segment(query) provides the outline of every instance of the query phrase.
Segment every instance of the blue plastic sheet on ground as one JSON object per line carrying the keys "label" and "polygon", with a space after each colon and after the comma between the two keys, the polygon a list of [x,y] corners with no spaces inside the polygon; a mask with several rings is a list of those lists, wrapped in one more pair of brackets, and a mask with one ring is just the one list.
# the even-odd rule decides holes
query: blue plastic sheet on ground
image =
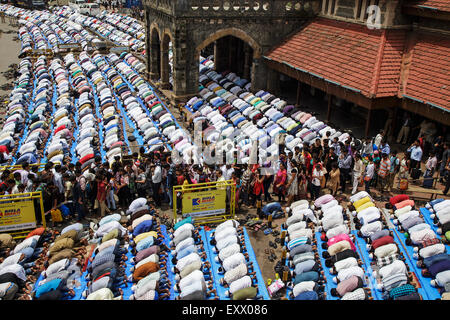
{"label": "blue plastic sheet on ground", "polygon": [[[217,274],[217,268],[221,266],[217,264],[219,263],[215,261],[214,260],[214,253],[213,253],[211,245],[209,243],[208,237],[206,232],[204,228],[201,228],[199,232],[200,237],[203,243],[204,249],[206,255],[206,259],[203,260],[206,261],[210,262],[211,268],[210,267],[211,276],[211,280],[213,285],[213,289],[216,289],[216,293],[218,297],[222,300],[222,296],[224,296],[224,287],[220,286],[219,277],[215,277],[214,275]],[[208,299],[212,299],[216,296],[209,296]],[[209,282],[209,278],[208,280],[204,279]]]}
{"label": "blue plastic sheet on ground", "polygon": [[357,235],[358,230],[354,230],[350,232],[354,235],[356,240],[355,245],[360,258],[363,263],[362,267],[365,271],[367,277],[366,286],[371,289],[372,296],[374,300],[383,300],[382,292],[376,289],[377,285],[377,279],[373,277],[373,270],[371,264],[371,260],[369,256],[369,253],[366,246],[367,244],[365,240]]}
{"label": "blue plastic sheet on ground", "polygon": [[[220,300],[229,300],[231,299],[224,294],[229,289],[220,284],[220,278],[223,278],[224,275],[218,273],[218,268],[222,265],[215,261],[215,257],[219,255],[213,252],[213,246],[209,242],[211,239],[211,235],[214,231],[214,229],[205,231],[203,227],[201,231],[205,233],[206,242],[204,239],[205,252],[207,250],[207,257],[211,264],[211,270],[216,290]],[[257,294],[261,296],[263,300],[271,300],[266,287],[265,282],[260,269],[252,246],[245,227],[243,229],[244,240],[247,251],[249,258],[249,262],[252,262],[253,270],[255,272],[256,282],[258,286],[258,292]]]}
{"label": "blue plastic sheet on ground", "polygon": [[219,274],[218,270],[221,264],[215,260],[217,253],[213,253],[213,248],[215,247],[210,244],[211,234],[214,230],[207,231],[202,227],[199,233],[200,233],[202,240],[204,244],[204,248],[209,261],[211,265],[211,270],[212,278],[214,285],[213,285],[216,290],[218,296],[220,300],[229,300],[231,299],[224,294],[228,289],[220,284],[220,278],[223,278],[223,274]]}
{"label": "blue plastic sheet on ground", "polygon": [[249,237],[245,227],[243,227],[244,238],[245,242],[245,246],[246,246],[250,261],[252,261],[253,265],[253,269],[256,273],[256,277],[258,286],[258,295],[261,295],[264,300],[268,300],[271,298],[270,297],[267,290],[263,276],[258,263]]}
{"label": "blue plastic sheet on ground", "polygon": [[[433,220],[432,218],[431,220],[430,214],[433,214],[426,208],[420,208],[419,211],[422,215],[426,223],[430,225],[433,231],[440,237],[440,236],[437,232],[438,226],[434,225]],[[446,249],[447,253],[450,252],[450,246],[449,244],[445,244]]]}
{"label": "blue plastic sheet on ground", "polygon": [[326,261],[322,256],[323,252],[324,252],[328,251],[322,248],[322,243],[326,243],[325,242],[321,240],[321,232],[315,232],[315,236],[317,241],[317,249],[320,259],[321,264],[324,272],[324,276],[326,279],[325,288],[326,296],[326,300],[339,300],[339,298],[331,295],[331,290],[332,288],[336,288],[337,285],[331,280],[336,276],[330,273],[330,269],[326,266],[325,261]]}
{"label": "blue plastic sheet on ground", "polygon": [[[172,285],[171,285],[169,289],[170,291],[170,300],[174,300],[176,295],[174,288],[175,283],[176,283],[175,279],[175,275],[172,271],[173,264],[172,263],[172,259],[173,257],[170,251],[167,254],[167,260],[166,267],[168,278],[168,279]],[[160,225],[160,229],[164,239],[164,244],[168,247],[166,248],[170,248],[170,239],[169,234],[165,225]]]}
{"label": "blue plastic sheet on ground", "polygon": [[[75,278],[77,286],[75,286],[71,289],[73,289],[75,294],[73,297],[69,296],[65,296],[62,300],[79,300],[83,299],[82,297],[82,293],[87,287],[87,281],[86,279],[87,271],[83,272],[82,272],[80,276]],[[33,290],[34,291],[38,288],[38,284],[43,280],[44,280],[44,278],[41,273],[34,285]]]}
{"label": "blue plastic sheet on ground", "polygon": [[400,251],[405,258],[405,263],[409,266],[409,270],[415,274],[418,280],[421,287],[417,290],[424,300],[433,300],[441,297],[436,288],[432,287],[430,283],[430,279],[424,278],[421,274],[421,269],[417,267],[416,262],[418,261],[413,258],[414,251],[412,246],[407,246],[404,241],[405,241],[405,236],[400,233],[396,229],[392,229],[395,242],[397,243]]}

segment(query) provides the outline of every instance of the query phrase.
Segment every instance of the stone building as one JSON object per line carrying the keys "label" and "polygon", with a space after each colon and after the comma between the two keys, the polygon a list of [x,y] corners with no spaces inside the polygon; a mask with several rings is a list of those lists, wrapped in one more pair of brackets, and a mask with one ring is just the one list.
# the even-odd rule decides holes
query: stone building
{"label": "stone building", "polygon": [[220,0],[148,0],[143,2],[146,10],[147,32],[147,63],[150,79],[159,82],[162,88],[169,88],[169,75],[168,50],[170,42],[173,50],[173,86],[171,92],[172,101],[182,102],[198,92],[198,66],[200,53],[206,49],[213,54],[216,71],[231,70],[252,81],[252,91],[264,89],[272,93],[287,97],[296,91],[293,102],[301,106],[306,95],[319,97],[326,105],[327,121],[331,118],[336,109],[342,108],[351,115],[359,115],[364,121],[364,134],[368,134],[386,123],[391,135],[400,129],[394,126],[406,111],[420,120],[425,117],[443,126],[446,134],[450,121],[450,0],[314,0],[306,1],[266,0],[258,1],[240,0],[236,1]]}

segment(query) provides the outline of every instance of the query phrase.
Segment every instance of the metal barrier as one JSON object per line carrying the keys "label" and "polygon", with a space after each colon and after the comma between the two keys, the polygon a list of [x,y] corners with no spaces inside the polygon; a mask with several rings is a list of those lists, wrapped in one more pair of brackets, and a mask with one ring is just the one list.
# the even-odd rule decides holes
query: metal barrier
{"label": "metal barrier", "polygon": [[45,216],[41,191],[37,192],[33,192],[16,194],[4,195],[0,195],[0,232],[2,233],[7,232],[12,235],[14,239],[20,239],[26,237],[30,230],[36,228],[36,218],[35,214],[36,210],[35,205],[35,200],[38,200],[41,213],[43,227],[45,228],[46,226]]}
{"label": "metal barrier", "polygon": [[[8,165],[0,166],[0,173],[6,170],[10,170],[12,172],[22,169],[22,165],[20,164],[18,165]],[[39,171],[45,168],[46,163],[36,163],[34,164],[29,164],[29,168],[38,167]]]}
{"label": "metal barrier", "polygon": [[[183,218],[187,216],[191,216],[195,224],[219,223],[230,219],[234,219],[235,215],[235,207],[236,185],[232,180],[221,181],[173,186],[173,207],[174,221],[177,222],[178,201],[182,201],[180,210],[182,214]],[[177,199],[177,194],[181,195]]]}

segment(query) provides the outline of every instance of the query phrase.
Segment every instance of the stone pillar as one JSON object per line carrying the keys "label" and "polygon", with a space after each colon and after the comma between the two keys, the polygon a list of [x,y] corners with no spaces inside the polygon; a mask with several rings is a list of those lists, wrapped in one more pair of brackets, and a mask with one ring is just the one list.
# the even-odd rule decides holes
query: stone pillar
{"label": "stone pillar", "polygon": [[248,80],[251,81],[250,76],[251,64],[250,66],[251,60],[251,48],[247,45],[245,43],[244,52],[245,54],[243,78]]}
{"label": "stone pillar", "polygon": [[195,46],[186,45],[191,41],[188,37],[186,32],[182,29],[175,30],[175,37],[173,40],[172,47],[174,52],[173,69],[173,86],[174,100],[177,102],[186,102],[194,95],[198,93],[199,81],[199,77],[198,56],[195,56]]}
{"label": "stone pillar", "polygon": [[[151,45],[150,44],[150,24],[146,24],[146,36],[145,40],[146,44],[146,52],[145,57],[146,67],[147,77],[150,73],[150,67],[151,63],[150,52]],[[149,21],[149,11],[147,10],[146,9],[145,13],[147,21]]]}
{"label": "stone pillar", "polygon": [[300,106],[301,102],[301,92],[302,86],[300,81],[298,79],[297,81],[298,83],[297,88],[296,105],[296,106]]}
{"label": "stone pillar", "polygon": [[159,79],[160,77],[159,71],[160,49],[159,41],[156,41],[150,37],[150,78],[155,81]]}
{"label": "stone pillar", "polygon": [[217,62],[219,58],[220,50],[218,46],[218,41],[216,41],[218,40],[214,41],[214,70],[218,70],[217,66]]}
{"label": "stone pillar", "polygon": [[328,103],[327,118],[327,122],[329,122],[331,118],[332,106],[332,95],[330,94],[328,94]]}
{"label": "stone pillar", "polygon": [[251,89],[254,93],[258,91],[266,88],[267,84],[267,80],[268,68],[266,64],[264,62],[262,57],[258,58],[253,58],[252,68],[251,83]]}
{"label": "stone pillar", "polygon": [[368,137],[369,135],[370,126],[372,111],[372,109],[368,109],[368,113],[366,121],[365,130],[365,137]]}
{"label": "stone pillar", "polygon": [[268,68],[267,73],[267,86],[266,84],[267,91],[274,95],[278,95],[279,91],[280,93],[280,88],[279,73],[276,71],[270,68]]}

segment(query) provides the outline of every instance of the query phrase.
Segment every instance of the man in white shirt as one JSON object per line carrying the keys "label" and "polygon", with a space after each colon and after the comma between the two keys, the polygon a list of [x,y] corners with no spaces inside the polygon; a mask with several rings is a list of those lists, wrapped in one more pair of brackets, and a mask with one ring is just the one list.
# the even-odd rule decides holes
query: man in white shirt
{"label": "man in white shirt", "polygon": [[56,186],[61,194],[64,194],[64,187],[61,170],[61,165],[56,165],[54,169],[53,179],[54,181],[55,186]]}
{"label": "man in white shirt", "polygon": [[371,181],[373,177],[375,169],[374,162],[373,164],[373,159],[370,155],[369,158],[369,162],[366,167],[365,172],[366,170],[364,177],[365,190],[369,195],[370,193],[370,187]]}
{"label": "man in white shirt", "polygon": [[378,133],[376,137],[375,138],[374,143],[377,147],[379,150],[382,141],[384,137],[384,130],[381,130],[379,134]]}
{"label": "man in white shirt", "polygon": [[162,175],[161,166],[158,164],[151,166],[152,177],[151,178],[152,180],[153,198],[155,205],[159,207],[161,205],[161,201],[159,193],[162,179]]}
{"label": "man in white shirt", "polygon": [[234,172],[234,168],[232,168],[230,164],[225,164],[227,165],[222,166],[222,168],[221,168],[223,176],[225,180],[230,180],[233,172]]}
{"label": "man in white shirt", "polygon": [[355,161],[353,169],[353,184],[352,195],[354,195],[356,193],[361,176],[363,174],[364,170],[363,161],[362,163],[361,156],[358,154],[356,154],[355,157]]}
{"label": "man in white shirt", "polygon": [[436,168],[437,164],[437,160],[436,156],[434,152],[430,152],[429,158],[428,159],[425,165],[426,169],[426,171],[425,176],[432,175],[434,172]]}

